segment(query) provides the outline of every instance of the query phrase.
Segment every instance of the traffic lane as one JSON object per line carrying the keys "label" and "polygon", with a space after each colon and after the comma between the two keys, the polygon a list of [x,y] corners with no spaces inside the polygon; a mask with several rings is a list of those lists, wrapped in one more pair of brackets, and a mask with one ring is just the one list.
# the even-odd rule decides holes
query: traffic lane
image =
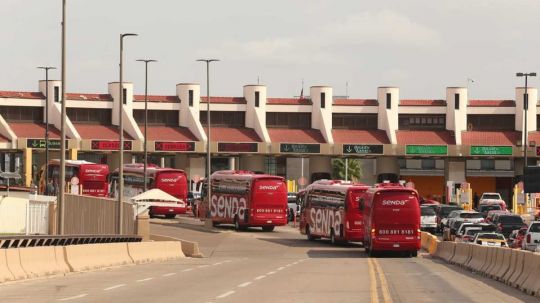
{"label": "traffic lane", "polygon": [[388,283],[389,289],[394,302],[537,302],[539,300],[502,283],[488,279],[435,258],[422,252],[418,258],[404,258],[388,257],[374,258],[380,266]]}
{"label": "traffic lane", "polygon": [[[221,298],[218,302],[252,302],[254,297],[258,303],[267,302],[271,303],[278,302],[371,302],[372,295],[370,288],[370,282],[365,255],[357,254],[353,257],[343,257],[344,253],[339,249],[322,249],[324,256],[319,253],[320,249],[309,249],[306,253],[312,256],[299,262],[288,270],[283,272],[287,275],[266,275],[263,279],[256,280],[243,287],[238,287],[225,298]],[[318,243],[324,245],[326,243]]]}

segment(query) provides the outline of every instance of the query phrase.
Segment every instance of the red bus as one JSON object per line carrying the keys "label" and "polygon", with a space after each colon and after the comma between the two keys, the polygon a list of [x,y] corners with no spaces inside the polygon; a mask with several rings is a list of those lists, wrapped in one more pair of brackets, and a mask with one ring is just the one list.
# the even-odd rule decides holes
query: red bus
{"label": "red bus", "polygon": [[363,215],[359,210],[359,200],[369,187],[365,184],[349,182],[340,180],[320,180],[308,186],[305,192],[305,197],[301,201],[300,227],[300,232],[306,235],[309,240],[314,240],[318,238],[329,238],[334,245],[338,241],[346,242],[349,241],[364,241]]}
{"label": "red bus", "polygon": [[[251,227],[262,227],[263,231],[273,231],[275,226],[287,225],[287,188],[283,177],[263,174],[258,174],[248,171],[217,171],[211,175],[212,196],[210,202],[210,213],[213,226],[221,224],[234,224],[236,231]],[[208,203],[206,184],[204,182],[202,190],[203,199]]]}
{"label": "red bus", "polygon": [[395,251],[408,252],[410,256],[417,257],[417,252],[420,248],[420,216],[419,197],[417,191],[411,188],[407,188],[397,184],[379,184],[374,187],[369,189],[360,200],[359,208],[363,210],[365,227],[364,238],[364,244],[366,251],[372,257],[382,251]]}
{"label": "red bus", "polygon": [[[65,163],[66,169],[64,182],[69,183],[68,186],[78,186],[78,189],[81,194],[85,195],[101,197],[107,197],[109,193],[108,190],[108,183],[109,167],[105,164],[97,164],[81,160],[66,160]],[[45,165],[39,170],[39,183],[38,192],[41,194],[55,195],[59,190],[60,160],[55,159],[48,162],[48,177],[45,179]]]}
{"label": "red bus", "polygon": [[[153,217],[157,215],[161,215],[167,218],[173,218],[178,214],[186,214],[186,209],[188,188],[187,175],[182,169],[162,168],[150,163],[147,167],[147,190],[157,188],[181,200],[179,203],[171,203],[171,206],[165,207],[149,207],[149,216]],[[136,163],[134,164],[125,164],[123,172],[124,174],[124,195],[127,199],[136,196],[144,191],[144,164]],[[117,197],[117,190],[118,168],[111,175],[111,192]]]}

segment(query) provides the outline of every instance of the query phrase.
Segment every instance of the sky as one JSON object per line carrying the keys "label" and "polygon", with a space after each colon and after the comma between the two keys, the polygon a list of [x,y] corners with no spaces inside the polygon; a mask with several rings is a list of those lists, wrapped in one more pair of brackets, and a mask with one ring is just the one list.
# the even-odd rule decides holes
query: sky
{"label": "sky", "polygon": [[[149,66],[149,94],[174,95],[176,83],[189,82],[202,83],[201,90],[205,92],[205,66],[195,59],[212,57],[222,60],[211,65],[211,94],[217,96],[242,96],[242,85],[260,83],[268,86],[268,97],[290,97],[299,95],[303,80],[306,94],[311,85],[331,85],[335,95],[345,95],[347,83],[350,98],[376,98],[377,86],[399,86],[401,98],[445,98],[445,86],[466,86],[470,77],[470,98],[491,99],[515,98],[514,87],[524,85],[524,80],[515,77],[515,72],[540,72],[540,0],[384,0],[374,1],[352,0],[275,0],[269,1],[247,0],[199,0],[195,1],[163,0],[67,0],[67,91],[82,93],[107,93],[107,82],[118,81],[119,33],[137,32],[139,36],[125,39],[125,80],[133,82],[136,93],[144,93],[144,64],[134,60],[144,58],[159,60]],[[0,90],[37,91],[38,80],[44,79],[44,72],[34,67],[48,65],[61,67],[61,0],[0,0]],[[51,72],[50,79],[60,79],[60,69]],[[538,87],[540,79],[531,77],[529,84]]]}

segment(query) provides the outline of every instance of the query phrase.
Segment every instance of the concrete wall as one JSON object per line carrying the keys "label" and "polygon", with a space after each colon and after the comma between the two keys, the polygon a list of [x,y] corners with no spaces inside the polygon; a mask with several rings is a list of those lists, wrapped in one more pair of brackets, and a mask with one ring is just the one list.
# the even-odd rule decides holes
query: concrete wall
{"label": "concrete wall", "polygon": [[[396,134],[396,130],[398,130],[398,110],[400,97],[399,96],[399,88],[395,87],[378,87],[377,99],[379,104],[378,125],[378,129],[385,130],[389,139],[392,144],[397,144]],[[391,95],[391,107],[389,110],[387,107],[386,97],[387,93]]]}
{"label": "concrete wall", "polygon": [[[260,138],[264,142],[270,143],[271,140],[266,127],[266,111],[267,91],[266,86],[262,85],[247,85],[243,87],[243,95],[247,102],[246,111],[246,118],[245,123],[247,128],[253,128]],[[259,94],[259,103],[257,108],[255,105],[255,94],[257,91]]]}
{"label": "concrete wall", "polygon": [[[181,101],[180,104],[180,126],[189,128],[194,135],[201,141],[207,142],[207,137],[205,132],[201,124],[199,119],[200,113],[200,85],[191,83],[181,83],[176,85],[176,92]],[[189,106],[189,90],[193,90],[193,106]]]}
{"label": "concrete wall", "polygon": [[[446,87],[446,100],[447,104],[446,111],[446,129],[451,130],[455,132],[455,136],[456,144],[461,145],[461,133],[467,130],[467,116],[468,96],[468,92],[466,88],[460,87]],[[459,95],[459,109],[455,109],[456,99],[456,95]]]}
{"label": "concrete wall", "polygon": [[376,175],[378,175],[382,173],[394,173],[399,175],[400,174],[400,170],[398,160],[396,157],[378,157],[376,160]]}
{"label": "concrete wall", "polygon": [[[529,103],[527,114],[527,128],[528,132],[535,131],[537,130],[537,105],[538,96],[537,89],[535,88],[528,87]],[[523,131],[525,123],[524,118],[524,101],[525,87],[519,87],[515,89],[516,93],[515,99],[516,103],[515,112],[515,129],[518,131]],[[522,141],[525,145],[524,138],[524,133],[522,133]]]}
{"label": "concrete wall", "polygon": [[0,197],[0,234],[24,233],[26,228],[26,216],[27,208],[29,201],[28,199],[12,197]]}
{"label": "concrete wall", "polygon": [[252,155],[254,156],[248,155],[242,155],[239,160],[240,164],[239,168],[242,170],[259,171],[264,172],[265,170],[265,157],[261,155]]}
{"label": "concrete wall", "polygon": [[331,173],[332,171],[331,159],[330,157],[322,156],[314,156],[309,158],[309,176],[310,178],[313,173],[322,172],[327,172]]}
{"label": "concrete wall", "polygon": [[[333,144],[332,127],[332,114],[333,92],[332,88],[328,86],[312,86],[310,89],[311,100],[313,104],[312,115],[312,129],[319,129],[324,138],[327,143]],[[324,94],[325,101],[324,108],[322,108],[322,102],[321,98]]]}

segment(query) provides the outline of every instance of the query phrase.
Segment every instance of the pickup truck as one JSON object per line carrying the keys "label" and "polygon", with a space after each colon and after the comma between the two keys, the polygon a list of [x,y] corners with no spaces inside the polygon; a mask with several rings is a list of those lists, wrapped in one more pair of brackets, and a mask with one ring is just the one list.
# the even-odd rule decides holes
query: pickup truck
{"label": "pickup truck", "polygon": [[529,226],[525,234],[524,241],[523,239],[522,245],[522,249],[531,251],[535,251],[538,246],[540,243],[540,221],[533,221]]}
{"label": "pickup truck", "polygon": [[501,209],[502,210],[506,210],[506,204],[504,200],[501,197],[499,193],[483,193],[479,200],[479,207],[483,205],[499,205]]}

